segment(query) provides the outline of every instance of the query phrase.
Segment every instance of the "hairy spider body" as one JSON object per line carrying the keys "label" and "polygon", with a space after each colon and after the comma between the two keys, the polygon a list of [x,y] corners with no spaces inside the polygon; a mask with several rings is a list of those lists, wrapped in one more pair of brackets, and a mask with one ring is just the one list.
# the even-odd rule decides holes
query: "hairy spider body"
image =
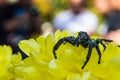
{"label": "hairy spider body", "polygon": [[98,45],[100,42],[104,48],[103,52],[104,50],[105,52],[106,46],[103,42],[103,41],[106,42],[112,42],[112,40],[101,39],[99,38],[95,40],[96,39],[91,39],[87,33],[85,32],[81,32],[83,31],[79,32],[77,37],[70,36],[62,38],[56,43],[53,49],[54,58],[57,59],[56,51],[60,46],[60,45],[64,43],[65,44],[67,42],[73,45],[74,46],[78,47],[80,45],[84,47],[84,48],[88,48],[88,54],[86,58],[86,60],[83,66],[82,67],[83,70],[84,68],[88,62],[91,56],[92,50],[94,47],[95,47],[99,56],[98,63],[99,64],[100,64],[101,56],[101,52]]}

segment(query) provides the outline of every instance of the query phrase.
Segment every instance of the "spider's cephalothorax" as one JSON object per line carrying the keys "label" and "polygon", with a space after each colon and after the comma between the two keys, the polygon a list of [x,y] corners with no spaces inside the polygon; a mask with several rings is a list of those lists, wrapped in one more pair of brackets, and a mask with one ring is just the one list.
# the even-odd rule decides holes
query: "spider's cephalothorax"
{"label": "spider's cephalothorax", "polygon": [[77,37],[75,39],[75,45],[78,47],[80,45],[84,46],[82,47],[87,47],[89,44],[90,39],[91,40],[89,36],[86,32],[79,32]]}
{"label": "spider's cephalothorax", "polygon": [[83,66],[82,67],[83,70],[84,68],[88,62],[91,56],[92,50],[94,47],[95,47],[99,56],[98,63],[99,64],[100,64],[101,56],[101,52],[98,45],[100,42],[104,48],[103,52],[104,50],[105,52],[106,47],[104,43],[103,44],[103,40],[105,42],[112,42],[112,40],[100,39],[99,38],[95,40],[94,39],[90,39],[89,35],[85,32],[79,32],[77,37],[70,36],[62,38],[56,43],[53,49],[53,53],[56,60],[57,58],[56,51],[62,43],[66,44],[64,43],[68,42],[74,46],[78,46],[77,47],[80,45],[84,47],[84,48],[88,48],[89,50],[88,49],[88,54],[86,58],[86,60]]}

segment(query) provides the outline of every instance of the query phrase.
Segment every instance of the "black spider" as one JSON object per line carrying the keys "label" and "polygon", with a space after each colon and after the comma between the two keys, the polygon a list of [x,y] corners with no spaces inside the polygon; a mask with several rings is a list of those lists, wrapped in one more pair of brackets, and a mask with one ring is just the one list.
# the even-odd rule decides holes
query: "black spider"
{"label": "black spider", "polygon": [[104,48],[103,52],[104,50],[105,52],[106,47],[104,43],[103,44],[103,40],[105,42],[112,42],[112,40],[101,39],[99,38],[95,40],[94,39],[90,39],[89,35],[85,32],[79,32],[77,37],[70,36],[62,38],[56,43],[53,49],[53,53],[56,60],[57,58],[56,51],[62,43],[66,44],[64,43],[68,42],[74,46],[78,46],[77,47],[80,45],[84,47],[85,48],[89,48],[87,58],[86,56],[86,60],[83,66],[82,67],[83,70],[84,68],[88,62],[91,56],[92,51],[93,47],[95,47],[97,51],[99,56],[98,63],[99,65],[100,63],[101,58],[101,54],[98,44],[101,43]]}

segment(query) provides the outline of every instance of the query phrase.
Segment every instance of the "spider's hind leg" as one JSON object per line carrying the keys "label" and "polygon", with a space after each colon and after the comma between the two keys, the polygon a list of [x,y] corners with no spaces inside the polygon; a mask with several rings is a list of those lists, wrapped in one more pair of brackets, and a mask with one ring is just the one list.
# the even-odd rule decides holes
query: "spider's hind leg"
{"label": "spider's hind leg", "polygon": [[103,52],[106,50],[106,46],[101,40],[100,44],[101,43],[103,47],[104,47]]}
{"label": "spider's hind leg", "polygon": [[105,44],[101,41],[109,42],[107,43],[114,42],[111,40],[103,39],[102,38],[100,43],[103,45],[104,49],[103,51],[107,50],[106,49],[106,48]]}
{"label": "spider's hind leg", "polygon": [[104,41],[105,42],[109,42],[107,43],[112,42],[114,42],[112,40],[102,39],[97,39],[98,43],[101,43],[104,48],[103,51],[107,50],[106,49],[106,45],[102,42]]}
{"label": "spider's hind leg", "polygon": [[113,40],[101,39],[102,41],[109,42],[113,42]]}

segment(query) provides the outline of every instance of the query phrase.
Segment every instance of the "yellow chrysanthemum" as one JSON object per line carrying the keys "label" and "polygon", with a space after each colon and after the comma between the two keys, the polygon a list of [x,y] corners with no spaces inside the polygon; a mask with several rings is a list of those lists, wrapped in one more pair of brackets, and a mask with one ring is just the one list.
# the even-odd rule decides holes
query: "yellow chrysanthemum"
{"label": "yellow chrysanthemum", "polygon": [[113,42],[108,44],[106,49],[104,53],[102,45],[99,45],[102,55],[101,64],[98,64],[98,55],[96,49],[93,49],[91,57],[88,63],[83,70],[81,68],[86,60],[86,57],[88,52],[88,48],[83,48],[82,46],[76,47],[68,43],[64,45],[61,45],[57,51],[56,51],[58,59],[54,59],[52,50],[56,42],[60,39],[67,36],[76,36],[76,33],[75,35],[68,31],[64,31],[62,32],[58,30],[57,32],[56,30],[55,36],[49,35],[46,37],[41,36],[36,39],[24,40],[19,43],[19,46],[29,57],[24,60],[23,59],[23,63],[16,66],[15,65],[14,71],[16,76],[17,75],[16,79],[21,80],[120,80],[120,67],[119,69],[120,63],[120,48],[118,48],[116,43]]}
{"label": "yellow chrysanthemum", "polygon": [[9,69],[11,65],[12,54],[12,50],[11,47],[7,46],[0,46],[0,80],[9,80],[13,78],[13,75],[9,73]]}

